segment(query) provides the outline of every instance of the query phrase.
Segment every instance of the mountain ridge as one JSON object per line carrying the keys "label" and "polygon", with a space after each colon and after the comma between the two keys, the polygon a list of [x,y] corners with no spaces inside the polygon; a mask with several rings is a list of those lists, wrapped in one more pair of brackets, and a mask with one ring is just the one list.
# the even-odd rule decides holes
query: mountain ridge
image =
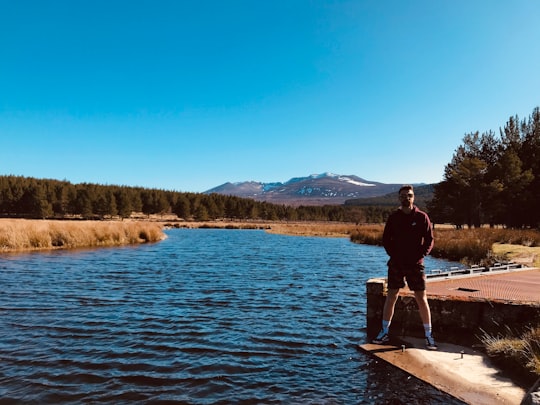
{"label": "mountain ridge", "polygon": [[327,172],[319,174],[314,174],[303,177],[294,177],[285,182],[270,182],[266,183],[257,181],[227,182],[204,192],[205,195],[214,193],[249,198],[259,201],[296,206],[303,205],[341,205],[350,200],[379,197],[393,192],[397,192],[403,183],[383,183],[364,179],[355,175],[343,175]]}

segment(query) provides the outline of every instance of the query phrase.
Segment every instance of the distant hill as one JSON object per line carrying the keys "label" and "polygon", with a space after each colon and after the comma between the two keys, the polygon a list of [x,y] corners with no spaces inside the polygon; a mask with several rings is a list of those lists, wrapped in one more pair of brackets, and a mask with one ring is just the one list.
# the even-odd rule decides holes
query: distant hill
{"label": "distant hill", "polygon": [[[294,206],[305,205],[341,205],[348,201],[355,201],[385,196],[398,191],[402,184],[388,184],[366,180],[354,175],[341,175],[329,173],[311,175],[306,177],[295,177],[283,183],[279,182],[265,183],[253,181],[248,181],[232,183],[228,182],[206,191],[205,194],[216,193],[226,195],[230,195],[278,204]],[[397,201],[394,194],[394,206]],[[348,205],[358,205],[353,202]]]}
{"label": "distant hill", "polygon": [[[377,197],[364,198],[352,199],[345,201],[344,205],[357,206],[386,206],[390,207],[399,205],[398,197],[396,191],[391,193]],[[415,203],[420,209],[425,210],[428,202],[433,198],[434,192],[434,184],[429,184],[427,185],[414,185]]]}

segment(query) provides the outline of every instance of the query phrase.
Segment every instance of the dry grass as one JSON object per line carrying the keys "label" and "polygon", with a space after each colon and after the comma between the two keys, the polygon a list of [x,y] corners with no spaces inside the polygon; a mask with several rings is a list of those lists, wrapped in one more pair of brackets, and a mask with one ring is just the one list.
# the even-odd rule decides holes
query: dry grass
{"label": "dry grass", "polygon": [[[536,230],[521,230],[497,228],[456,229],[437,225],[434,232],[435,244],[431,254],[432,256],[454,261],[459,261],[468,265],[490,265],[496,261],[505,261],[510,260],[536,266],[540,266],[540,232]],[[351,240],[355,242],[376,245],[382,245],[383,225],[358,226],[351,235]]]}
{"label": "dry grass", "polygon": [[503,368],[531,382],[540,377],[540,326],[528,328],[523,334],[515,334],[510,331],[508,331],[506,336],[491,336],[485,333],[482,337],[482,341],[486,349],[487,354],[497,363]]}
{"label": "dry grass", "polygon": [[341,237],[350,237],[356,228],[355,223],[329,222],[280,222],[276,223],[272,223],[268,232],[271,233],[301,236]]}
{"label": "dry grass", "polygon": [[115,246],[161,241],[165,236],[159,224],[149,222],[127,221],[70,221],[7,219],[0,219],[0,252],[12,252],[32,250],[91,247]]}
{"label": "dry grass", "polygon": [[528,266],[540,268],[540,247],[538,246],[532,247],[519,245],[500,243],[495,243],[492,247],[493,255],[506,261],[510,261],[523,264]]}
{"label": "dry grass", "polygon": [[351,235],[351,241],[356,243],[372,245],[382,246],[382,238],[383,234],[384,226],[383,224],[373,224],[367,225],[358,226]]}
{"label": "dry grass", "polygon": [[[432,254],[434,256],[462,262],[470,265],[474,264],[485,265],[489,265],[496,261],[501,261],[512,260],[516,258],[516,254],[510,254],[519,250],[521,255],[528,251],[527,255],[534,257],[536,247],[540,246],[540,232],[536,230],[526,229],[484,228],[464,229],[435,229],[435,244]],[[516,246],[512,249],[508,249],[506,253],[497,247],[500,244]],[[535,263],[532,259],[530,264]]]}
{"label": "dry grass", "polygon": [[[161,223],[153,220],[133,221],[58,221],[11,219],[0,219],[0,252],[46,249],[103,246],[113,246],[158,241],[164,238]],[[435,229],[435,245],[432,251],[432,256],[468,264],[489,265],[496,261],[509,260],[540,267],[540,232],[533,230],[493,229],[489,228],[465,229],[457,230],[451,227],[437,225]],[[355,243],[382,245],[383,224],[369,224],[357,225],[353,223],[321,222],[235,221],[208,221],[204,222],[176,222],[167,226],[195,228],[246,229],[264,229],[268,232],[273,233],[299,236],[348,237]]]}
{"label": "dry grass", "polygon": [[165,222],[165,228],[176,228],[199,229],[266,229],[270,229],[271,222],[257,221],[231,221],[216,220],[212,221],[169,221]]}
{"label": "dry grass", "polygon": [[278,221],[204,221],[202,222],[191,221],[187,222],[170,222],[165,226],[179,228],[204,228],[227,229],[265,229],[268,233],[289,235],[296,236],[310,236],[333,237],[350,237],[356,228],[355,223],[331,222],[326,222],[288,221],[284,222]]}

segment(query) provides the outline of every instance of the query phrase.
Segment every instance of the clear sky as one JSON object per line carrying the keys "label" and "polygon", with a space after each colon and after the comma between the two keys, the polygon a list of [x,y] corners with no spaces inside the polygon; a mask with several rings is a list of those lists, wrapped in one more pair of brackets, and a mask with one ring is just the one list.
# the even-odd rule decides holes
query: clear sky
{"label": "clear sky", "polygon": [[169,0],[49,0],[0,0],[0,173],[53,179],[201,192],[228,181],[286,181],[291,178],[329,172],[389,183],[429,183],[442,181],[444,168],[467,132],[499,130],[512,115],[527,118],[540,103],[540,1],[536,0],[356,0],[352,1],[328,0]]}

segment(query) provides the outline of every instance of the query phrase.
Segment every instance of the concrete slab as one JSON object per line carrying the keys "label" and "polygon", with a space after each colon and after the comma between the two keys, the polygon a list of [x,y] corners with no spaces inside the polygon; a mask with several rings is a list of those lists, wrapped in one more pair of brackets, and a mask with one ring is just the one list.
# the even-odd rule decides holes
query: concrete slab
{"label": "concrete slab", "polygon": [[[399,368],[445,392],[469,404],[479,405],[508,404],[520,404],[526,393],[525,390],[515,384],[509,379],[501,375],[500,371],[492,365],[488,357],[469,348],[446,343],[438,343],[440,350],[432,351],[424,349],[424,339],[403,337],[397,346],[393,345],[377,345],[368,343],[358,346],[364,351]],[[405,350],[402,349],[401,344],[405,344]]]}

